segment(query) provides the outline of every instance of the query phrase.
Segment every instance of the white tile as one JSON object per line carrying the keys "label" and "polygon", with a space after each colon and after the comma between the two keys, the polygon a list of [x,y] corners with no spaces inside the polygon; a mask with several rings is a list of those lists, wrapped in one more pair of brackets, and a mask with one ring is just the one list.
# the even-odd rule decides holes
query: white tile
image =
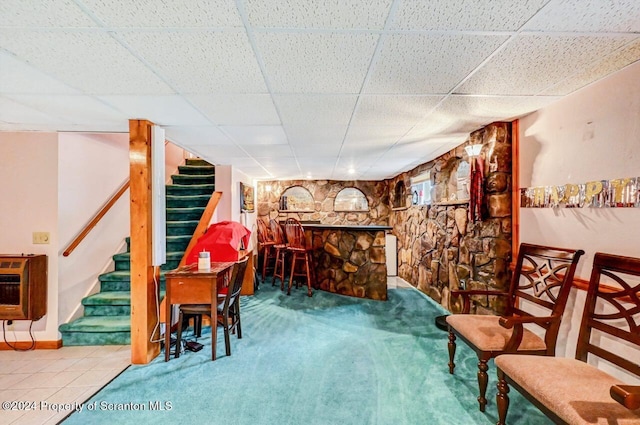
{"label": "white tile", "polygon": [[491,53],[509,38],[503,35],[473,35],[449,33],[451,34],[392,34],[384,38],[380,54],[373,66],[370,80],[364,89],[364,93],[397,94],[447,94],[458,84]]}
{"label": "white tile", "polygon": [[[555,83],[572,75],[578,70],[598,61],[603,55],[607,55],[631,41],[635,37],[623,36],[618,37],[598,36],[559,36],[537,35],[519,35],[460,87],[455,92],[465,94],[510,95],[534,95],[544,91]],[[528,55],[521,55],[525,50]]]}
{"label": "white tile", "polygon": [[139,0],[133,2],[126,0],[83,0],[83,2],[96,17],[107,26],[118,27],[168,27],[172,28],[181,27],[189,28],[194,27],[241,27],[242,23],[233,1],[225,0],[191,0],[187,2],[173,1]]}
{"label": "white tile", "polygon": [[79,89],[89,94],[169,94],[174,91],[168,86],[141,62],[134,57],[128,50],[106,33],[78,32],[0,32],[0,44],[7,51],[18,56],[24,61],[73,88]]}
{"label": "white tile", "polygon": [[180,146],[190,146],[192,147],[200,145],[234,145],[234,143],[229,137],[214,126],[169,126],[165,128],[165,134],[166,138]]}
{"label": "white tile", "polygon": [[79,91],[55,79],[32,66],[4,52],[0,52],[0,93],[27,94],[27,93],[44,94],[79,94]]}
{"label": "white tile", "polygon": [[78,377],[72,381],[67,384],[66,387],[90,387],[103,384],[102,385],[106,384],[109,380],[110,376],[109,370],[103,370],[89,370],[85,371]]}
{"label": "white tile", "polygon": [[317,95],[311,96],[296,94],[278,95],[274,96],[275,103],[277,104],[280,112],[283,124],[287,127],[302,127],[306,125],[312,125],[317,128],[328,126],[340,126],[349,124],[352,115],[357,101],[357,96],[353,95]]}
{"label": "white tile", "polygon": [[530,0],[524,1],[502,0],[403,0],[399,5],[392,27],[393,29],[414,30],[456,30],[479,31],[514,31],[519,28],[539,10],[549,0]]}
{"label": "white tile", "polygon": [[255,27],[272,28],[299,28],[303,29],[316,28],[351,29],[383,29],[392,0],[348,0],[344,1],[322,0],[281,0],[277,1],[247,0],[245,6],[250,24]]}
{"label": "white tile", "polygon": [[115,109],[121,112],[123,116],[129,119],[146,119],[160,126],[183,125],[211,125],[210,121],[193,106],[182,97],[177,95],[147,96],[131,96],[119,95],[117,96],[99,96],[98,98]]}
{"label": "white tile", "polygon": [[443,99],[443,96],[405,96],[397,95],[393,96],[373,95],[365,95],[360,97],[360,101],[356,109],[350,125],[357,126],[374,126],[384,122],[384,126],[402,125],[406,126],[405,131],[417,123]]}
{"label": "white tile", "polygon": [[13,373],[11,374],[0,374],[0,388],[30,388],[28,387],[20,386],[22,382],[26,381],[33,375],[29,373],[25,373],[19,374]]}
{"label": "white tile", "polygon": [[46,1],[42,0],[35,2],[30,2],[22,0],[3,0],[0,4],[0,27],[56,28],[77,27],[95,27],[96,23],[88,16],[71,0]]}
{"label": "white tile", "polygon": [[239,145],[271,145],[288,144],[287,136],[281,126],[221,126],[221,129],[227,134]]}
{"label": "white tile", "polygon": [[53,359],[52,363],[47,366],[40,371],[42,372],[60,372],[66,370],[70,368],[76,363],[83,359],[72,358],[70,359]]}
{"label": "white tile", "polygon": [[280,125],[280,119],[273,103],[271,96],[266,94],[204,94],[200,95],[187,95],[186,97],[215,124],[220,125]]}
{"label": "white tile", "polygon": [[524,26],[525,30],[569,31],[588,32],[640,32],[640,2],[633,0],[620,0],[604,2],[600,0],[565,0],[563,1],[552,1]]}
{"label": "white tile", "polygon": [[15,388],[41,388],[64,387],[83,373],[80,371],[63,371],[61,372],[45,372],[35,373],[15,384],[14,385]]}
{"label": "white tile", "polygon": [[248,39],[244,33],[233,31],[229,32],[124,32],[119,34],[130,46],[177,90],[183,94],[238,93],[267,93],[263,77]]}
{"label": "white tile", "polygon": [[254,36],[264,62],[268,80],[273,91],[277,93],[359,93],[365,78],[379,35],[371,34],[313,33],[258,33]]}

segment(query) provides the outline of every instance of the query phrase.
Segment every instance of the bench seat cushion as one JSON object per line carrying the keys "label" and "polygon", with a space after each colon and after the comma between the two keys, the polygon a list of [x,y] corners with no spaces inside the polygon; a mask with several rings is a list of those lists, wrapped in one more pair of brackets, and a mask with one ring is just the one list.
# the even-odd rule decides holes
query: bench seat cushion
{"label": "bench seat cushion", "polygon": [[[483,351],[502,351],[512,335],[512,329],[503,328],[499,323],[500,316],[484,315],[456,314],[447,316],[446,321],[450,325],[461,335],[476,347]],[[522,341],[518,350],[545,350],[546,346],[544,340],[525,328]]]}
{"label": "bench seat cushion", "polygon": [[495,364],[525,391],[569,424],[635,425],[640,424],[640,409],[632,411],[625,408],[610,397],[610,386],[624,383],[605,372],[584,362],[575,359],[526,355],[501,355],[495,358]]}

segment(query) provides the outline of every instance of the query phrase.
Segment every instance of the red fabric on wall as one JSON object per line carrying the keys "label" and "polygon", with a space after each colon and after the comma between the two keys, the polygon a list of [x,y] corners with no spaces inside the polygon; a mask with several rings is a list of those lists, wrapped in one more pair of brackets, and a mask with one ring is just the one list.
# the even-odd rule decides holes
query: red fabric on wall
{"label": "red fabric on wall", "polygon": [[484,160],[480,157],[476,157],[472,159],[472,163],[470,179],[470,189],[469,212],[469,220],[473,222],[482,221],[486,216],[486,211],[484,191]]}

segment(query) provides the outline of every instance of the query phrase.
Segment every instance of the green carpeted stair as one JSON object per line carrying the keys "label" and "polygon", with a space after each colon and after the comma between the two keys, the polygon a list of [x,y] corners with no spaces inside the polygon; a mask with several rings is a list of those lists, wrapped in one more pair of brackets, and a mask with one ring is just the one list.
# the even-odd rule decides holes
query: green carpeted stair
{"label": "green carpeted stair", "polygon": [[[100,275],[100,292],[83,299],[84,316],[59,326],[64,346],[77,345],[97,345],[130,344],[130,245],[127,237],[127,252],[114,255],[113,260],[115,264],[114,271]],[[178,167],[178,174],[172,175],[172,184],[166,186],[167,254],[167,261],[161,268],[160,291],[164,293],[164,273],[177,267],[207,204],[214,190],[215,175],[213,166],[205,161],[198,159],[186,159],[186,165]]]}

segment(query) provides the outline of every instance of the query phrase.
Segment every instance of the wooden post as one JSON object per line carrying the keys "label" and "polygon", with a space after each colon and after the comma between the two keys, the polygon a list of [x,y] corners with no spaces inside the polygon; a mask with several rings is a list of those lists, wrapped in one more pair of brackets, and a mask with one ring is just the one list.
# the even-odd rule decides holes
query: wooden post
{"label": "wooden post", "polygon": [[520,162],[519,148],[520,144],[519,133],[519,120],[512,121],[512,196],[512,257],[511,264],[515,265],[518,253],[520,242]]}
{"label": "wooden post", "polygon": [[158,294],[154,282],[154,271],[151,260],[152,238],[152,212],[151,207],[152,195],[151,130],[153,123],[145,120],[129,120],[130,144],[130,211],[131,295],[131,360],[133,364],[147,364],[160,353],[160,344],[149,341],[159,339],[159,334],[153,335],[154,330],[158,319],[156,303]]}

